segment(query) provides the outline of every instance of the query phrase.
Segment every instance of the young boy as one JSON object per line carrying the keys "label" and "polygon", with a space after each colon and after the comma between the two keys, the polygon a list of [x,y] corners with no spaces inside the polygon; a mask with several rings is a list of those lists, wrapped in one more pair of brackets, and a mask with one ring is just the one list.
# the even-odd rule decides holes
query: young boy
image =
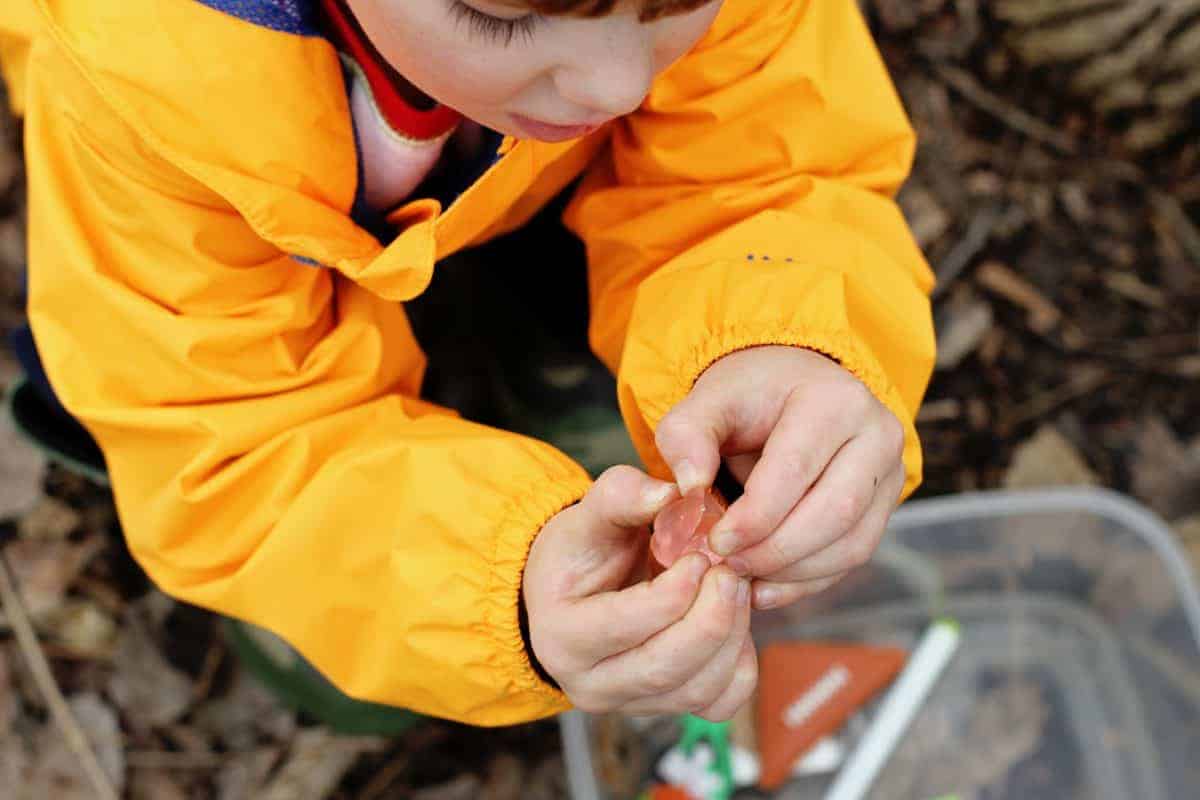
{"label": "young boy", "polygon": [[[0,51],[25,128],[30,204],[30,322],[52,391],[100,444],[131,551],[165,592],[278,632],[350,695],[486,726],[529,720],[567,708],[731,716],[753,690],[757,668],[748,630],[750,609],[779,606],[825,587],[870,556],[896,503],[920,482],[920,450],[912,423],[933,362],[928,270],[891,197],[910,165],[914,138],[853,0],[8,0],[0,14]],[[519,227],[580,176],[564,220],[587,245],[591,347],[617,376],[620,410],[651,477],[627,466],[595,481],[553,446],[466,421],[419,398],[425,361],[401,305],[423,294],[440,259]],[[722,567],[693,554],[650,583],[640,579],[647,523],[676,493],[710,485],[723,462],[746,489],[711,534]]]}

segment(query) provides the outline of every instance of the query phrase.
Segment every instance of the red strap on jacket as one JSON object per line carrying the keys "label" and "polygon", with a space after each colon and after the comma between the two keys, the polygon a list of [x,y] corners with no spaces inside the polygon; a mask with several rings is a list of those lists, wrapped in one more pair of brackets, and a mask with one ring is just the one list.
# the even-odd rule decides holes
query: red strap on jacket
{"label": "red strap on jacket", "polygon": [[364,73],[376,103],[388,123],[396,132],[418,140],[436,139],[452,131],[462,118],[458,111],[437,103],[427,111],[415,108],[404,98],[396,83],[402,79],[378,52],[342,0],[321,0],[321,5],[328,23],[328,34],[336,47],[354,60]]}

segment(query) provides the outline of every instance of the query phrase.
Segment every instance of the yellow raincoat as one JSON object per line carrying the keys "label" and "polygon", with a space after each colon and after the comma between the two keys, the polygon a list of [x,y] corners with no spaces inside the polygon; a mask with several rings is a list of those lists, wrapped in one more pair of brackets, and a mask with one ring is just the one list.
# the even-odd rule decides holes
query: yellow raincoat
{"label": "yellow raincoat", "polygon": [[562,711],[568,702],[531,669],[518,624],[518,592],[527,552],[542,523],[587,492],[589,477],[551,446],[471,423],[417,399],[425,363],[401,303],[423,293],[440,258],[516,227],[585,170],[565,221],[588,245],[594,349],[619,378],[619,406],[651,472],[667,475],[653,442],[654,427],[712,361],[745,346],[782,342],[828,353],[860,378],[906,425],[907,495],[920,481],[921,457],[913,422],[935,356],[928,296],[933,279],[891,196],[908,173],[914,136],[853,0],[729,0],[705,40],[661,77],[638,112],[585,139],[561,144],[506,140],[502,158],[447,209],[427,197],[407,203],[391,217],[402,232],[385,248],[348,215],[356,192],[356,151],[339,59],[325,39],[259,26],[192,0],[5,0],[0,5],[0,55],[25,121],[30,205],[30,320],[54,390],[102,445],[131,552],[165,592],[278,632],[352,696],[482,725],[516,723]]}

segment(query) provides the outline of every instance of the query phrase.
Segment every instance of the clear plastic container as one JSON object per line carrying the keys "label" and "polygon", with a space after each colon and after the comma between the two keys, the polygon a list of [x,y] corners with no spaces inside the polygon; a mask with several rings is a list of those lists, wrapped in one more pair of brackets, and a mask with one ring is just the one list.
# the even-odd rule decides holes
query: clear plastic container
{"label": "clear plastic container", "polygon": [[[1181,800],[1200,797],[1200,597],[1194,573],[1165,524],[1133,501],[1105,490],[1070,489],[1033,492],[992,492],[914,502],[897,511],[875,560],[831,591],[801,606],[759,615],[753,631],[759,644],[781,639],[829,639],[912,646],[935,615],[947,614],[961,621],[963,638],[957,654],[868,795],[873,800],[921,800],[955,794],[964,800]],[[674,738],[674,721],[599,719],[573,712],[561,718],[569,782],[574,800],[616,800],[650,777],[650,767]],[[821,799],[831,776],[798,778],[773,796],[798,800]],[[623,764],[594,764],[596,751],[610,753],[615,729],[627,737]],[[851,748],[862,720],[844,733]]]}

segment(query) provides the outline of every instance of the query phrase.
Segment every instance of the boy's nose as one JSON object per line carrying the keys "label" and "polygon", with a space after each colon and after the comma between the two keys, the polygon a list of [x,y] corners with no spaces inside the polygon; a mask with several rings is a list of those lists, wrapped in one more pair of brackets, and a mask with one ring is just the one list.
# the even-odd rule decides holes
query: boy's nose
{"label": "boy's nose", "polygon": [[614,117],[630,113],[638,108],[649,91],[655,76],[655,54],[652,26],[639,23],[635,14],[614,14],[609,18],[589,22],[605,25],[604,36],[589,37],[590,42],[574,49],[554,73],[555,87],[563,97],[574,104],[607,117]]}

